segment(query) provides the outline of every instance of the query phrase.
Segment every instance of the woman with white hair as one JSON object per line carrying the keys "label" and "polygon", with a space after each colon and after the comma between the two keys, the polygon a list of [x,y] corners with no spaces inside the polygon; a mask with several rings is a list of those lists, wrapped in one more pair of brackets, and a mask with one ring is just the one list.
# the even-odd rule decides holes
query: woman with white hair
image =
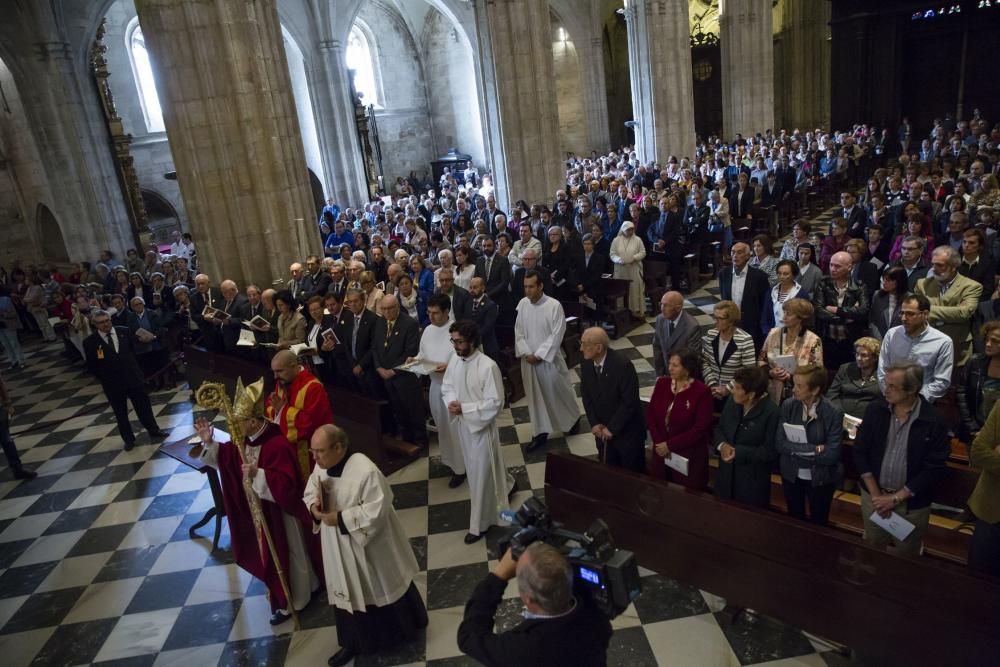
{"label": "woman with white hair", "polygon": [[641,240],[635,234],[635,225],[630,221],[623,224],[618,234],[612,242],[610,250],[610,256],[614,266],[614,277],[630,281],[628,308],[637,319],[644,319],[645,315],[643,271],[643,260],[646,254],[645,248]]}
{"label": "woman with white hair", "polygon": [[440,261],[440,267],[434,271],[434,285],[436,290],[439,286],[439,276],[442,270],[446,269],[454,272],[454,257],[453,252],[449,249],[443,249],[438,252],[438,257]]}

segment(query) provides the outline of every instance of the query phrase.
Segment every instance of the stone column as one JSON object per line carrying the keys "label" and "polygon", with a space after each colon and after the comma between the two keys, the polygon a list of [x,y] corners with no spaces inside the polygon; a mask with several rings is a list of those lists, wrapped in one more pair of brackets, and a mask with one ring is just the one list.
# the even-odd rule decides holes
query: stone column
{"label": "stone column", "polygon": [[772,0],[721,0],[719,17],[721,50],[724,136],[730,139],[739,133],[745,136],[764,131],[774,126],[774,74]]}
{"label": "stone column", "polygon": [[688,0],[628,0],[625,11],[628,32],[629,58],[632,85],[633,119],[638,124],[635,128],[637,153],[641,162],[659,161],[665,164],[669,155],[693,157],[695,147],[695,137],[692,72],[690,46]]}
{"label": "stone column", "polygon": [[181,191],[204,271],[217,283],[225,278],[236,280],[243,288],[250,280],[265,286],[287,274],[289,264],[320,248],[300,132],[275,0],[138,0],[136,4],[151,58]]}
{"label": "stone column", "polygon": [[831,7],[829,2],[785,2],[782,7],[781,58],[777,65],[780,69],[782,85],[780,96],[780,126],[790,129],[796,126],[803,130],[819,127],[830,128],[830,73],[831,69],[830,30]]}
{"label": "stone column", "polygon": [[[488,50],[482,51],[482,58],[490,60],[487,95],[495,95],[496,105],[490,129],[502,154],[502,167],[493,169],[500,203],[508,206],[515,200],[523,198],[530,203],[551,201],[555,192],[566,183],[560,155],[558,113],[554,99],[555,85],[549,11],[547,0],[478,0],[476,7],[478,24],[488,34],[480,36],[480,46],[488,45]],[[494,112],[487,103],[488,113]]]}

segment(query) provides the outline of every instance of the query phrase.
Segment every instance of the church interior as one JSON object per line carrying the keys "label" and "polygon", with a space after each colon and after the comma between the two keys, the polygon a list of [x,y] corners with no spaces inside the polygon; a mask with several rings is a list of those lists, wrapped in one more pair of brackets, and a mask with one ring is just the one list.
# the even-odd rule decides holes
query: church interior
{"label": "church interior", "polygon": [[[470,595],[501,560],[502,527],[470,533],[468,518],[480,501],[443,458],[439,419],[422,407],[418,436],[405,423],[431,382],[417,376],[418,397],[382,387],[375,369],[343,367],[324,330],[348,345],[335,322],[354,294],[391,344],[382,299],[394,300],[424,328],[442,289],[455,313],[477,279],[497,306],[495,353],[506,396],[494,422],[503,466],[515,482],[508,509],[540,498],[558,520],[582,532],[598,517],[608,522],[618,548],[635,552],[642,589],[613,620],[605,664],[749,667],[988,664],[1000,653],[1000,415],[990,408],[1000,392],[1000,116],[1000,80],[990,59],[1000,42],[999,0],[478,0],[0,0],[0,316],[5,446],[0,468],[0,654],[4,665],[319,665],[338,652],[338,607],[321,588],[293,620],[273,624],[273,591],[239,563],[218,473],[194,454],[200,417],[230,433],[226,411],[198,404],[197,387],[218,381],[231,393],[263,376],[268,393],[283,382],[271,359],[285,344],[285,321],[304,320],[293,346],[327,394],[333,419],[384,475],[419,571],[411,578],[428,616],[416,639],[352,659],[354,665],[474,665],[457,639]],[[691,318],[701,367],[728,364],[710,349],[730,304],[751,347],[743,368],[777,369],[766,348],[792,300],[824,312],[802,329],[823,345],[824,387],[855,361],[861,338],[888,356],[892,331],[909,334],[904,304],[915,303],[952,352],[941,394],[914,400],[940,416],[943,452],[927,492],[911,495],[925,507],[916,555],[873,546],[863,534],[875,517],[854,436],[845,434],[822,525],[790,516],[787,486],[814,478],[787,476],[775,450],[758,508],[712,494],[725,464],[716,426],[734,400],[733,384],[714,397],[712,425],[698,441],[706,469],[700,488],[613,466],[587,412],[585,331],[602,330],[609,350],[634,368],[643,418],[678,356],[661,347],[666,295],[680,293],[684,302],[670,317]],[[515,306],[535,268],[538,281],[566,315],[556,353],[580,421],[539,441],[534,365],[519,351]],[[156,431],[131,397],[132,412],[96,367],[105,359],[96,314],[110,315],[114,331],[130,332]],[[750,277],[741,278],[739,247],[751,252],[750,271],[771,271],[758,321],[747,323]],[[525,621],[523,600],[511,581],[497,610],[496,633]],[[783,264],[815,273],[809,295],[786,295],[776,273]],[[851,267],[846,289],[864,292],[862,316],[844,319],[845,289],[836,276],[841,255]],[[970,309],[940,305],[962,280],[976,288]],[[229,326],[232,303],[245,304],[238,317],[269,319],[265,328]],[[792,375],[778,369],[778,400],[794,400]],[[494,299],[491,266],[501,261],[512,270]],[[640,258],[622,260],[622,239],[638,239]],[[958,283],[931,284],[952,258]],[[873,366],[866,400],[884,400]],[[650,438],[641,444],[642,468],[658,455]],[[575,247],[573,281],[557,277]],[[911,443],[901,480],[919,463]],[[926,383],[935,370],[914,347]],[[440,270],[455,278],[453,291],[437,282]],[[875,490],[901,490],[876,474]],[[915,269],[905,244],[920,240]],[[607,266],[590,277],[591,254]]]}

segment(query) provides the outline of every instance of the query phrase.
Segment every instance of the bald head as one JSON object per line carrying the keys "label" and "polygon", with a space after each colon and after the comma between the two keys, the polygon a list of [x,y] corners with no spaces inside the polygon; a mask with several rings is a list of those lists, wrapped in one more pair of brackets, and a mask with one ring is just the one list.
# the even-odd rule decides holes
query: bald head
{"label": "bald head", "polygon": [[829,271],[830,277],[837,281],[842,281],[847,280],[853,265],[853,261],[850,254],[844,251],[840,251],[833,254],[830,260]]}
{"label": "bald head", "polygon": [[318,427],[314,432],[310,441],[310,450],[317,465],[321,468],[328,469],[341,462],[346,454],[349,444],[348,435],[340,428],[331,424],[326,424]]}
{"label": "bald head", "polygon": [[399,317],[399,302],[394,295],[386,295],[381,300],[381,304],[383,316],[388,322],[393,322]]}
{"label": "bald head", "polygon": [[677,291],[671,291],[664,294],[660,301],[661,311],[664,318],[670,320],[675,320],[681,312],[683,308],[684,302],[683,296]]}
{"label": "bald head", "polygon": [[600,327],[592,327],[585,330],[581,336],[580,345],[584,358],[591,361],[598,361],[604,358],[609,346],[609,339],[608,335],[604,329]]}
{"label": "bald head", "polygon": [[276,380],[283,383],[288,384],[292,382],[301,369],[301,366],[297,356],[289,350],[285,349],[278,351],[272,359],[271,364],[272,371]]}

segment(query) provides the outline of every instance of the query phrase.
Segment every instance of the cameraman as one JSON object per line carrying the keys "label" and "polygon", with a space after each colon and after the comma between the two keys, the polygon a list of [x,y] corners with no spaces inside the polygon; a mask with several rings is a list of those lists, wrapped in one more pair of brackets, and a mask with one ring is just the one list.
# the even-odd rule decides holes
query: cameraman
{"label": "cameraman", "polygon": [[[584,596],[575,599],[573,592],[573,571],[565,557],[555,548],[542,542],[533,542],[516,562],[508,549],[494,572],[480,582],[466,606],[464,618],[458,630],[458,645],[463,652],[487,666],[540,666],[571,665],[577,667],[606,665],[606,654],[612,630],[609,620]],[[498,635],[493,632],[494,618],[508,581],[516,576],[526,620],[507,632]]]}

